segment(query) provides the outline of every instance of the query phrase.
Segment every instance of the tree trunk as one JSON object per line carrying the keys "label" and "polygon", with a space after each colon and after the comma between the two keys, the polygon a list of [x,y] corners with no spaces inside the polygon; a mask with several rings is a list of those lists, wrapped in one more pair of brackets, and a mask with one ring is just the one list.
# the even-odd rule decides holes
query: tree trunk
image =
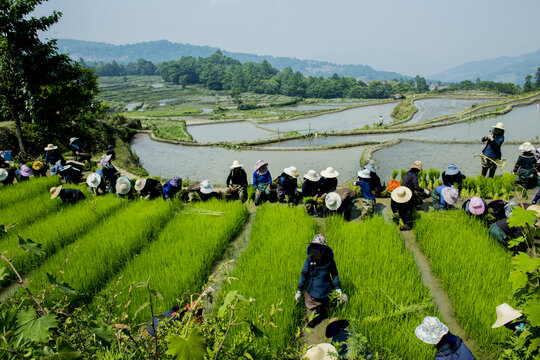
{"label": "tree trunk", "polygon": [[13,120],[15,124],[16,131],[16,135],[18,139],[19,145],[19,149],[22,154],[25,154],[26,152],[24,144],[22,132],[20,119],[13,112],[10,106],[9,108],[10,112]]}

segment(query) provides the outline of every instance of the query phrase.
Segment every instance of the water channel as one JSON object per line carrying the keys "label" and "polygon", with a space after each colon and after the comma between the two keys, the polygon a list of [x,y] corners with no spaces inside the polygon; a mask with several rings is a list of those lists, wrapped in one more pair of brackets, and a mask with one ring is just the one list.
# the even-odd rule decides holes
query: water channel
{"label": "water channel", "polygon": [[474,104],[480,104],[488,102],[489,100],[476,99],[472,100],[448,99],[435,98],[433,99],[423,99],[414,101],[414,105],[418,108],[418,111],[408,123],[409,124],[417,123],[438,117],[457,113],[469,108]]}

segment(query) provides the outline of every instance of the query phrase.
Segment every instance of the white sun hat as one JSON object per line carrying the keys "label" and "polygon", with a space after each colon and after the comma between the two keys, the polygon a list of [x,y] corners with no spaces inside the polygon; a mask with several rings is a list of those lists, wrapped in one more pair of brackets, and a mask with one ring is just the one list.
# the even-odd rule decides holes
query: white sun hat
{"label": "white sun hat", "polygon": [[48,144],[47,147],[44,148],[45,151],[49,151],[57,149],[58,147],[53,144]]}
{"label": "white sun hat", "polygon": [[94,188],[98,187],[101,182],[101,176],[97,173],[93,173],[89,175],[88,176],[86,182],[90,187]]}
{"label": "white sun hat", "polygon": [[284,173],[295,178],[297,178],[299,175],[297,171],[296,167],[292,166],[289,167],[284,169]]}
{"label": "white sun hat", "polygon": [[412,192],[408,187],[402,186],[400,186],[396,188],[391,192],[391,197],[395,202],[400,203],[405,203],[409,201],[412,197]]}
{"label": "white sun hat", "polygon": [[328,168],[320,172],[320,174],[326,178],[336,178],[339,176],[339,172],[335,170],[331,167],[328,167]]}
{"label": "white sun hat", "polygon": [[493,128],[497,128],[502,130],[506,130],[504,128],[504,126],[503,122],[498,122],[497,124],[493,126]]}
{"label": "white sun hat", "polygon": [[442,337],[449,331],[448,327],[441,322],[437,317],[428,316],[423,319],[422,324],[415,328],[415,334],[417,338],[426,343],[435,345],[439,343]]}
{"label": "white sun hat", "polygon": [[369,179],[371,178],[370,171],[369,169],[362,169],[364,170],[359,170],[357,173],[359,177],[365,179]]}
{"label": "white sun hat", "polygon": [[521,153],[530,152],[535,152],[535,149],[533,145],[529,142],[525,142],[519,146],[519,149]]}
{"label": "white sun hat", "polygon": [[321,178],[320,177],[316,172],[315,170],[309,170],[303,177],[308,180],[313,181],[317,181]]}
{"label": "white sun hat", "polygon": [[139,192],[144,188],[146,183],[146,179],[138,179],[135,183],[134,187],[136,191],[140,191]]}
{"label": "white sun hat", "polygon": [[336,357],[337,352],[336,348],[332,345],[327,343],[323,343],[315,345],[308,350],[306,352],[302,357],[302,359],[315,360],[338,360],[337,355]]}
{"label": "white sun hat", "polygon": [[204,194],[210,194],[213,190],[214,189],[212,185],[210,184],[209,180],[203,180],[200,184],[200,191]]}
{"label": "white sun hat", "polygon": [[62,189],[62,185],[61,185],[57,187],[51,187],[50,189],[51,199],[53,199],[57,197],[60,193]]}
{"label": "white sun hat", "polygon": [[497,320],[492,326],[492,328],[497,328],[502,326],[522,316],[522,313],[514,309],[509,305],[506,302],[496,307]]}
{"label": "white sun hat", "polygon": [[238,162],[240,161],[236,160],[234,160],[232,165],[229,167],[232,169],[236,168],[240,168],[244,166]]}
{"label": "white sun hat", "polygon": [[331,192],[326,195],[325,200],[325,204],[327,208],[333,211],[337,210],[341,205],[342,200],[338,193],[335,192]]}
{"label": "white sun hat", "polygon": [[128,178],[124,177],[123,177],[119,179],[118,180],[116,184],[116,192],[121,195],[125,195],[128,194],[131,189],[131,183]]}
{"label": "white sun hat", "polygon": [[0,181],[2,181],[6,179],[8,175],[8,174],[7,170],[6,170],[2,168],[0,168]]}
{"label": "white sun hat", "polygon": [[364,166],[364,169],[368,169],[370,172],[374,172],[374,173],[376,172],[375,163],[373,162],[371,162]]}

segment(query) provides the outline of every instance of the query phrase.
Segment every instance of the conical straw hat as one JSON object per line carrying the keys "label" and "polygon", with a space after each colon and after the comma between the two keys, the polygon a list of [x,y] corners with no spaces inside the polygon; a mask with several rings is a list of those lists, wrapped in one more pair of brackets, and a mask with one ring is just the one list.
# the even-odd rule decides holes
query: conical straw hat
{"label": "conical straw hat", "polygon": [[497,320],[492,326],[492,328],[497,328],[502,326],[522,316],[522,313],[514,309],[509,305],[504,303],[496,307]]}

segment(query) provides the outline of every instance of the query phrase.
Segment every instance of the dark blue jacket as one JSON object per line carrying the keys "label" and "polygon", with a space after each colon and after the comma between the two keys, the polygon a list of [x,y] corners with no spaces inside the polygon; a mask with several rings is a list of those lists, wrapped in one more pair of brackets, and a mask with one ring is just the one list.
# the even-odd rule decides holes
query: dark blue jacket
{"label": "dark blue jacket", "polygon": [[335,191],[337,187],[338,182],[337,178],[329,178],[321,177],[319,181],[320,185],[321,194],[324,194]]}
{"label": "dark blue jacket", "polygon": [[63,203],[67,203],[74,204],[80,200],[84,200],[86,197],[80,190],[76,189],[62,189],[60,192],[59,196],[61,199]]}
{"label": "dark blue jacket", "polygon": [[419,186],[418,181],[418,171],[415,169],[411,169],[405,174],[402,180],[401,185],[409,188],[413,193],[413,195],[415,191],[424,192],[424,189]]}
{"label": "dark blue jacket", "polygon": [[454,335],[448,332],[441,340],[437,346],[437,352],[435,356],[435,360],[474,360],[475,358],[471,352],[459,337]]}
{"label": "dark blue jacket", "polygon": [[45,160],[45,164],[55,165],[60,159],[62,165],[66,164],[65,163],[65,158],[64,160],[62,153],[57,149],[54,150],[46,151]]}
{"label": "dark blue jacket", "polygon": [[375,200],[375,198],[373,194],[372,193],[371,184],[365,180],[361,178],[359,180],[355,182],[355,186],[356,185],[361,187],[361,197],[362,197],[369,200]]}
{"label": "dark blue jacket", "polygon": [[482,152],[483,154],[484,155],[490,158],[497,159],[501,159],[502,155],[501,151],[501,147],[504,141],[504,136],[494,136],[492,141],[486,136],[481,139],[483,143],[484,142],[488,141],[485,147]]}
{"label": "dark blue jacket", "polygon": [[315,261],[310,255],[305,261],[302,270],[297,290],[300,291],[304,290],[313,297],[319,299],[327,298],[334,289],[341,289],[336,264],[333,255],[331,252],[321,261]]}
{"label": "dark blue jacket", "polygon": [[267,171],[267,173],[263,175],[259,175],[256,171],[253,174],[253,184],[255,188],[257,188],[259,184],[269,184],[273,181],[272,180],[270,172],[271,171]]}
{"label": "dark blue jacket", "polygon": [[322,194],[319,188],[320,184],[319,181],[313,181],[305,179],[302,185],[302,195],[305,197],[313,197],[317,195],[322,195]]}
{"label": "dark blue jacket", "polygon": [[180,179],[179,186],[175,186],[172,184],[171,183],[172,180],[168,180],[163,187],[163,193],[166,199],[173,198],[179,190],[181,190],[182,187],[182,183]]}

